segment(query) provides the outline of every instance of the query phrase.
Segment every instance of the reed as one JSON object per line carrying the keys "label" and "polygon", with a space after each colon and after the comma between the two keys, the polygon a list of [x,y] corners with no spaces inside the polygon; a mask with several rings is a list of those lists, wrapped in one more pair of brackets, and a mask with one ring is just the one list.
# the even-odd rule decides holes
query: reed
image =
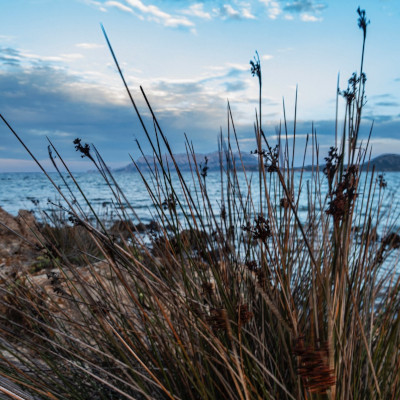
{"label": "reed", "polygon": [[[4,311],[0,316],[0,375],[40,399],[373,399],[396,399],[400,397],[399,275],[396,269],[398,241],[394,219],[382,211],[382,203],[387,190],[384,180],[363,163],[368,160],[369,144],[360,145],[359,134],[366,84],[362,60],[360,72],[352,76],[347,89],[339,94],[345,98],[345,116],[340,142],[321,164],[316,133],[311,131],[304,152],[312,152],[313,168],[306,181],[303,169],[295,170],[296,117],[290,147],[286,120],[281,128],[277,148],[271,145],[263,131],[261,115],[261,67],[258,57],[251,62],[253,75],[259,78],[259,111],[255,124],[255,153],[259,161],[259,172],[254,176],[244,168],[231,110],[228,106],[228,135],[219,137],[221,184],[220,208],[213,207],[207,188],[207,161],[197,160],[193,145],[187,140],[187,161],[191,168],[191,181],[185,179],[143,89],[142,94],[151,117],[151,130],[146,124],[125,81],[104,29],[105,37],[124,84],[153,152],[146,171],[139,171],[156,211],[156,224],[150,236],[151,243],[146,242],[131,218],[135,211],[95,148],[75,140],[76,150],[92,161],[113,192],[120,219],[111,231],[85,197],[86,205],[78,203],[69,190],[63,192],[55,185],[65,202],[71,224],[68,241],[74,240],[82,258],[78,264],[59,243],[60,231],[48,228],[37,234],[38,245],[54,265],[49,274],[50,289],[45,289],[28,277],[0,285],[0,306]],[[50,149],[57,154],[58,170],[65,169],[79,192],[84,192],[50,141]],[[363,33],[362,56],[363,61],[368,22],[364,11],[358,10],[359,26]],[[308,204],[307,217],[301,217],[298,203],[305,190]],[[13,134],[20,138],[2,116]]]}

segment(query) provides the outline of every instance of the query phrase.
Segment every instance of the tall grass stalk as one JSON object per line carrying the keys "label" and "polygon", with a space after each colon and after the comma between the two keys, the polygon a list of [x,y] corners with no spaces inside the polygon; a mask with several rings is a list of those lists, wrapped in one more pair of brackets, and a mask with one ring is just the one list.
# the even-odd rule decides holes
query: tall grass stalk
{"label": "tall grass stalk", "polygon": [[[259,80],[259,105],[255,125],[255,151],[259,159],[259,172],[254,176],[245,169],[230,104],[227,109],[228,135],[219,137],[221,192],[218,209],[214,206],[207,189],[207,162],[201,166],[191,143],[186,139],[187,159],[191,169],[191,182],[185,178],[143,88],[139,88],[151,117],[149,129],[127,85],[104,28],[103,32],[132,105],[140,121],[153,153],[147,160],[147,170],[137,170],[155,207],[157,227],[145,242],[130,217],[135,211],[96,150],[75,140],[76,149],[92,161],[112,191],[120,220],[113,228],[105,224],[85,196],[86,206],[78,202],[70,186],[65,193],[52,183],[64,199],[74,229],[67,239],[53,225],[37,233],[37,243],[52,263],[46,287],[29,275],[12,280],[3,279],[0,289],[0,375],[39,399],[400,399],[399,275],[396,270],[398,237],[394,230],[397,220],[382,212],[383,199],[387,192],[383,179],[365,164],[370,148],[358,145],[366,82],[363,67],[367,22],[364,11],[358,10],[363,37],[361,71],[350,78],[348,88],[340,93],[345,99],[345,115],[341,139],[338,144],[338,118],[335,129],[335,143],[322,165],[314,126],[307,139],[302,168],[294,169],[297,109],[297,93],[291,146],[285,108],[277,148],[270,144],[263,130],[261,106],[261,65],[258,56],[251,63],[251,71]],[[85,193],[51,142],[49,148],[59,156],[51,159],[61,175],[64,168],[79,192]],[[74,238],[81,257],[79,264],[66,249]],[[310,175],[305,175],[304,164],[310,150],[313,162]],[[301,217],[301,200],[306,190],[307,216]],[[0,116],[13,134],[24,144],[5,118]],[[97,224],[90,223],[92,214]]]}

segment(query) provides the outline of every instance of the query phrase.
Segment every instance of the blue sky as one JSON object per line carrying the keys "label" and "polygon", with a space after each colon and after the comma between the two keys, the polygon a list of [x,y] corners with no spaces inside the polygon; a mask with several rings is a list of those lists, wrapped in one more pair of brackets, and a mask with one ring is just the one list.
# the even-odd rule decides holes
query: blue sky
{"label": "blue sky", "polygon": [[[298,133],[301,138],[311,131],[312,121],[317,128],[322,154],[333,143],[334,129],[336,82],[340,71],[340,88],[345,90],[349,76],[359,68],[362,34],[357,25],[356,7],[365,8],[371,23],[368,27],[365,64],[367,79],[367,97],[362,134],[367,135],[372,119],[376,122],[372,142],[374,155],[390,152],[400,153],[400,4],[397,0],[324,0],[207,0],[203,1],[163,0],[2,0],[0,4],[0,112],[22,137],[38,158],[47,165],[47,134],[73,168],[85,170],[88,166],[75,152],[72,142],[78,136],[85,142],[95,144],[109,165],[115,167],[129,164],[129,154],[138,157],[135,138],[145,145],[145,139],[119,78],[101,32],[100,23],[104,24],[125,75],[140,108],[146,117],[145,103],[140,96],[139,85],[143,86],[175,151],[183,153],[185,132],[199,152],[216,151],[218,130],[226,131],[226,105],[229,98],[243,150],[255,149],[253,126],[257,97],[257,80],[251,76],[249,62],[257,49],[261,59],[263,75],[263,108],[264,130],[272,140],[277,126],[282,118],[282,99],[285,99],[287,117],[292,120],[296,85],[298,85]],[[29,157],[4,125],[0,125],[0,172],[29,170],[32,166]]]}

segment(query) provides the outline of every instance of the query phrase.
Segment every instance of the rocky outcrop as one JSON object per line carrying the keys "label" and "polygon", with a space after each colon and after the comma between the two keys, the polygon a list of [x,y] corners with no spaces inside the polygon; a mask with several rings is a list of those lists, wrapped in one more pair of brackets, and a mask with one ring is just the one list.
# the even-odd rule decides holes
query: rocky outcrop
{"label": "rocky outcrop", "polygon": [[39,226],[34,216],[31,212],[24,210],[20,210],[17,217],[13,217],[0,207],[0,269],[5,267],[22,268],[27,267],[39,255],[40,241],[41,236],[39,232]]}

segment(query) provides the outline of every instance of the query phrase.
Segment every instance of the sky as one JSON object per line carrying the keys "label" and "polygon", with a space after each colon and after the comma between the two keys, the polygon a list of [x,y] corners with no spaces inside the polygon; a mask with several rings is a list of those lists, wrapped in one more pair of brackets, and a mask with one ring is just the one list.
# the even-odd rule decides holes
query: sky
{"label": "sky", "polygon": [[[367,78],[366,90],[367,96],[361,133],[366,138],[373,120],[372,154],[400,153],[400,3],[396,0],[188,0],[0,0],[0,113],[18,133],[33,153],[46,167],[50,165],[47,150],[49,138],[73,170],[85,170],[90,167],[74,150],[73,140],[78,137],[85,143],[94,144],[110,167],[122,167],[139,156],[136,139],[148,153],[148,145],[107,47],[100,25],[104,25],[128,84],[148,127],[152,130],[152,122],[139,88],[143,87],[174,152],[185,152],[185,134],[198,153],[217,151],[218,132],[227,133],[227,101],[230,103],[242,151],[256,149],[253,124],[258,103],[258,81],[251,75],[249,62],[258,50],[263,76],[262,99],[263,129],[272,143],[276,136],[276,130],[283,118],[283,100],[290,133],[294,113],[295,95],[298,87],[297,132],[299,140],[297,157],[302,158],[301,142],[315,125],[322,155],[334,144],[335,99],[338,75],[340,89],[346,89],[348,79],[360,66],[362,34],[357,25],[357,6],[365,9],[369,20],[364,68]],[[2,122],[0,128],[0,172],[35,170],[31,158]],[[344,116],[344,100],[339,105],[339,120]]]}

